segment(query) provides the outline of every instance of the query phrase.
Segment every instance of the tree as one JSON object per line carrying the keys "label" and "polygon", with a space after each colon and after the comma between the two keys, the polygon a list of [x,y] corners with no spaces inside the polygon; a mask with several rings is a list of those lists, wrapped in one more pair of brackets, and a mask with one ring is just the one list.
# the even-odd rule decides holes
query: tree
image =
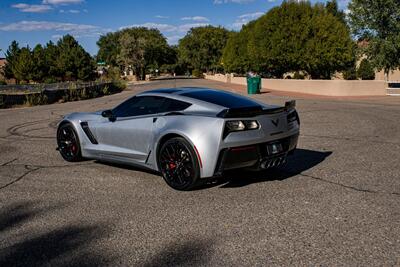
{"label": "tree", "polygon": [[53,82],[71,80],[89,80],[94,78],[95,64],[91,57],[78,43],[72,36],[66,35],[58,41],[57,46],[50,41],[46,46],[36,45],[32,52],[28,46],[20,49],[16,41],[12,42],[6,54],[7,63],[5,67],[6,73],[6,78],[10,79],[12,78],[16,79],[16,82],[23,81],[27,82],[32,81],[40,83],[45,82]]}
{"label": "tree", "polygon": [[231,33],[231,34],[223,51],[222,62],[224,68],[226,72],[245,73],[257,67],[252,63],[255,63],[250,60],[250,56],[248,52],[248,44],[249,32],[253,28],[254,23],[249,23],[248,25],[244,26],[241,32],[237,33],[238,32]]}
{"label": "tree", "polygon": [[58,82],[56,81],[61,81],[63,75],[62,71],[58,68],[57,63],[59,56],[59,50],[57,46],[51,41],[50,41],[46,44],[45,51],[45,61],[48,67],[48,71],[45,79],[44,82],[49,83]]}
{"label": "tree", "polygon": [[349,5],[350,15],[349,13],[351,27],[353,34],[369,42],[363,51],[375,68],[379,71],[383,69],[387,80],[390,72],[400,67],[400,6],[398,0],[353,0]]}
{"label": "tree", "polygon": [[363,80],[374,80],[375,78],[375,72],[373,67],[371,63],[367,59],[363,59],[360,63],[360,64],[357,71],[357,76]]}
{"label": "tree", "polygon": [[160,68],[162,65],[167,63],[166,55],[170,49],[164,36],[156,29],[150,29],[143,27],[132,27],[134,28],[129,28],[102,36],[97,43],[99,47],[99,52],[97,56],[97,60],[105,61],[107,65],[118,66],[126,70],[131,69],[134,71],[138,79],[144,79],[147,71]]}
{"label": "tree", "polygon": [[[5,54],[6,58],[6,62],[7,62],[4,68],[4,76],[8,79],[10,79],[15,78],[13,72],[13,66],[15,63],[21,50],[19,47],[19,44],[15,41],[13,41],[10,45],[8,49]],[[18,79],[17,82],[18,84]]]}
{"label": "tree", "polygon": [[64,81],[77,80],[89,80],[93,78],[95,66],[94,62],[91,57],[79,44],[71,35],[65,35],[59,40],[57,44],[58,50],[58,55],[56,63],[58,70],[62,75],[61,79]]}
{"label": "tree", "polygon": [[180,61],[185,64],[187,64],[192,69],[196,69],[202,71],[206,71],[222,69],[221,61],[223,50],[230,35],[229,31],[221,27],[206,26],[202,27],[193,28],[188,32],[186,36],[179,41],[178,52]]}
{"label": "tree", "polygon": [[32,79],[36,82],[42,83],[45,79],[48,74],[49,70],[49,65],[47,61],[46,63],[46,56],[45,54],[46,50],[39,44],[37,45],[36,45],[32,52],[32,59],[34,64],[33,69],[32,75]]}
{"label": "tree", "polygon": [[326,6],[326,10],[334,16],[338,18],[343,24],[346,24],[346,16],[344,12],[345,11],[340,10],[338,5],[337,0],[329,0],[331,1],[327,1]]}
{"label": "tree", "polygon": [[34,67],[31,51],[29,47],[23,47],[20,51],[12,66],[12,72],[16,80],[21,81],[25,81],[27,84],[32,79],[32,75]]}
{"label": "tree", "polygon": [[160,70],[161,72],[165,72],[179,74],[184,74],[184,71],[182,66],[178,61],[178,47],[176,46],[169,46],[166,51],[166,52],[164,56],[165,62],[161,65]]}
{"label": "tree", "polygon": [[108,33],[105,35],[101,36],[97,42],[99,49],[97,56],[97,60],[100,61],[105,62],[107,65],[116,66],[118,65],[117,59],[119,54],[120,54],[120,47],[121,49],[120,42],[121,32],[116,32],[112,33]]}
{"label": "tree", "polygon": [[[236,41],[235,48],[231,49],[229,41],[224,54],[224,64],[226,64],[226,70],[230,70],[231,64],[228,62],[234,62],[235,70],[244,70],[250,68],[265,75],[270,75],[281,78],[284,73],[300,71],[308,73],[315,79],[330,79],[333,72],[345,70],[355,61],[355,46],[351,38],[347,26],[336,16],[330,11],[322,4],[312,5],[308,2],[284,1],[281,6],[271,9],[268,13],[241,29]],[[247,59],[240,58],[240,55],[245,55]],[[233,55],[229,50],[234,51]]]}
{"label": "tree", "polygon": [[140,76],[142,72],[141,70],[144,65],[144,59],[145,49],[144,38],[138,37],[129,33],[130,32],[126,32],[121,35],[120,42],[121,50],[120,48],[120,53],[118,57],[118,61],[124,66],[125,70],[129,70],[129,67],[133,69],[136,75],[138,80],[141,78]]}

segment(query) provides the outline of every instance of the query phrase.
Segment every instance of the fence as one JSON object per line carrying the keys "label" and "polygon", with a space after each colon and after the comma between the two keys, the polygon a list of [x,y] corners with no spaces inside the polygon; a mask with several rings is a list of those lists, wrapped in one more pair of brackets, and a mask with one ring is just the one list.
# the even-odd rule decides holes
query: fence
{"label": "fence", "polygon": [[93,98],[104,95],[112,94],[121,91],[123,88],[112,82],[66,82],[64,83],[44,84],[22,85],[0,85],[0,108],[6,108],[18,105],[30,105],[28,106],[54,103],[60,101],[72,101]]}

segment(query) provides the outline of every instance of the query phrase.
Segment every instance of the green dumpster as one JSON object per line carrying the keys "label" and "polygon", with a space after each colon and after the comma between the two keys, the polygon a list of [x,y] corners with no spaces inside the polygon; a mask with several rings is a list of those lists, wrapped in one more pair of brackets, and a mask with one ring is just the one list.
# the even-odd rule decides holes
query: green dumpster
{"label": "green dumpster", "polygon": [[247,86],[248,94],[259,94],[261,89],[261,77],[257,76],[253,77],[247,77]]}

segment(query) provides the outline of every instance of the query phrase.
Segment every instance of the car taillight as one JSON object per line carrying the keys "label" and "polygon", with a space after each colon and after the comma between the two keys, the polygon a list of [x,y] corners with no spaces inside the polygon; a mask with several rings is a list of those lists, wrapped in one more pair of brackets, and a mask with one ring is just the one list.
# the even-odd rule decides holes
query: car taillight
{"label": "car taillight", "polygon": [[231,120],[233,121],[228,121],[225,123],[224,138],[230,133],[233,132],[243,131],[250,130],[256,130],[260,128],[258,121],[254,120]]}
{"label": "car taillight", "polygon": [[297,122],[300,126],[300,120],[298,114],[296,110],[294,110],[287,115],[287,119],[288,123],[293,123],[291,122],[297,121]]}

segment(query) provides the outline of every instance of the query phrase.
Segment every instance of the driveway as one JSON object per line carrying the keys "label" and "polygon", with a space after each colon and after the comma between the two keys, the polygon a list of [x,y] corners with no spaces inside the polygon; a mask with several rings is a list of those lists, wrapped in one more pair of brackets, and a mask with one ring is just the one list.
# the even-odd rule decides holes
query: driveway
{"label": "driveway", "polygon": [[223,180],[211,182],[191,192],[175,192],[156,174],[125,166],[108,165],[93,161],[70,163],[64,161],[55,149],[56,124],[66,113],[111,108],[130,96],[147,89],[180,86],[202,86],[244,92],[244,88],[240,86],[228,88],[226,84],[203,80],[171,80],[133,86],[119,94],[85,101],[0,111],[0,266],[31,266],[42,265],[65,266],[77,265],[82,266],[105,265],[114,266],[223,265],[232,266],[283,265],[330,266],[335,265],[356,266],[400,266],[400,98],[393,97],[337,99],[306,96],[292,97],[277,93],[264,93],[254,97],[267,103],[282,104],[288,99],[296,98],[302,126],[299,148],[286,166],[269,172],[257,173],[238,172],[228,173]]}

